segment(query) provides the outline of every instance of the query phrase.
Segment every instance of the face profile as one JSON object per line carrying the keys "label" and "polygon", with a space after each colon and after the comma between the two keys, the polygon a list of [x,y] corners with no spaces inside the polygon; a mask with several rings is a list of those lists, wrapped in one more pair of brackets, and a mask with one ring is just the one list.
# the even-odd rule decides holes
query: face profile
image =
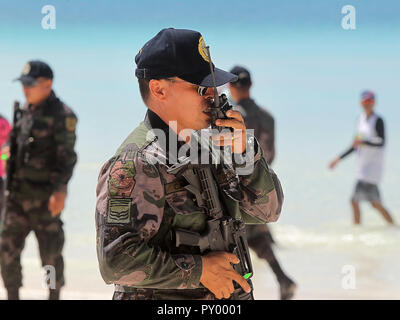
{"label": "face profile", "polygon": [[34,83],[30,84],[22,84],[24,94],[28,103],[35,105],[35,104],[39,103],[49,96],[50,93],[52,88],[52,79],[49,79],[41,77],[37,79],[36,79]]}
{"label": "face profile", "polygon": [[374,108],[375,104],[375,99],[371,98],[367,99],[363,99],[361,102],[361,104],[363,108],[368,114],[372,112]]}
{"label": "face profile", "polygon": [[198,86],[178,78],[177,76],[171,79],[150,80],[149,84],[150,92],[150,98],[149,100],[150,108],[153,106],[161,111],[159,112],[171,121],[176,121],[180,130],[188,129],[199,130],[208,127],[210,123],[210,118],[206,111],[209,107],[210,102],[213,98],[213,93],[212,88],[208,88],[203,95],[199,95]]}

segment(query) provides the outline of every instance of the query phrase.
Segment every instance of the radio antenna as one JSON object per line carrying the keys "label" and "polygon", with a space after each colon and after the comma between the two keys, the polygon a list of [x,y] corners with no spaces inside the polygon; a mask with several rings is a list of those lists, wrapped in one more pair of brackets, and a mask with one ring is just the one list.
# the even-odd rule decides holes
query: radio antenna
{"label": "radio antenna", "polygon": [[211,58],[209,47],[210,46],[206,46],[205,48],[207,51],[207,55],[209,60],[209,64],[212,78],[214,89],[214,102],[215,108],[219,108],[219,99],[218,94],[215,77],[213,65]]}

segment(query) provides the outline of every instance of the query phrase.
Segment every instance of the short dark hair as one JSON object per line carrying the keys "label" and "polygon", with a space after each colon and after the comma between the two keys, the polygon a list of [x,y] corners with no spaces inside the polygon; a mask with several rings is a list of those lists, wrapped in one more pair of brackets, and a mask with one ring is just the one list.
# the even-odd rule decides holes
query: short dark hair
{"label": "short dark hair", "polygon": [[144,103],[146,104],[150,94],[149,84],[149,80],[145,79],[138,79],[138,82],[141,96]]}

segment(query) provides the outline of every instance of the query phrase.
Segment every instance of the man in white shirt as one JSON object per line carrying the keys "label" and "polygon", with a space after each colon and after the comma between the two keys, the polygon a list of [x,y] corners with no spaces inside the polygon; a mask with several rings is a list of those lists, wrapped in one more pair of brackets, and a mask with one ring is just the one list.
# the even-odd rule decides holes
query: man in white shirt
{"label": "man in white shirt", "polygon": [[357,171],[356,175],[357,181],[354,193],[351,200],[353,209],[355,224],[360,224],[360,214],[359,201],[369,201],[374,208],[378,210],[389,224],[395,224],[388,211],[383,207],[378,189],[378,185],[381,179],[383,168],[383,161],[385,141],[384,128],[384,121],[373,111],[375,103],[375,94],[371,91],[364,91],[361,96],[361,104],[365,112],[361,114],[358,121],[357,134],[351,147],[340,156],[330,163],[330,168],[333,169],[339,161],[355,151],[357,154]]}

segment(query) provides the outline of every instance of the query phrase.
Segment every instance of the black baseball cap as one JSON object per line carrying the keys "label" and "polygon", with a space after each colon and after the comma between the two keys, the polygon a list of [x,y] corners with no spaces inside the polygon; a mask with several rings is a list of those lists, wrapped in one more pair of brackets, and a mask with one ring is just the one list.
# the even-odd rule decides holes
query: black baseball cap
{"label": "black baseball cap", "polygon": [[21,76],[13,80],[16,81],[20,81],[24,85],[35,85],[36,81],[37,78],[41,77],[51,79],[53,79],[53,72],[49,65],[44,62],[38,60],[34,60],[26,63],[22,72]]}
{"label": "black baseball cap", "polygon": [[241,87],[248,87],[252,84],[250,72],[245,68],[241,66],[234,66],[230,71],[231,73],[236,75],[238,76],[238,80],[233,83],[233,85]]}
{"label": "black baseball cap", "polygon": [[[182,29],[167,28],[162,30],[154,37],[146,43],[135,57],[135,61],[137,65],[135,72],[136,77],[140,79],[159,79],[171,77],[178,77],[188,82],[205,87],[212,87],[213,84],[207,51],[203,37],[199,32],[190,30]],[[215,74],[216,86],[220,86],[226,83],[238,79],[235,75],[212,66]]]}

